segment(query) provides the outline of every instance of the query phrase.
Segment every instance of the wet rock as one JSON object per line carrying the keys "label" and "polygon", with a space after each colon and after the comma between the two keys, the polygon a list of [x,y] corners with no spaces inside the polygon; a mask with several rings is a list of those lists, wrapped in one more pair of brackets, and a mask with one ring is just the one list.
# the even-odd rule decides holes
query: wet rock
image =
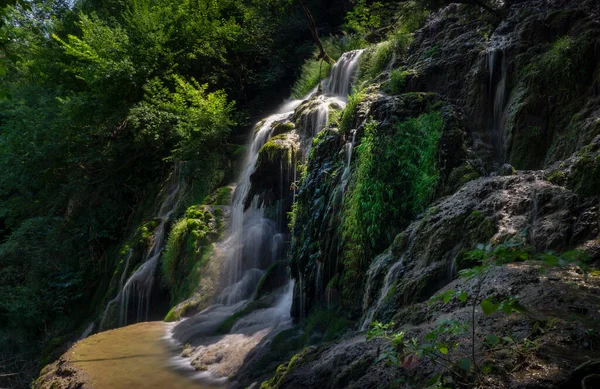
{"label": "wet rock", "polygon": [[285,202],[284,209],[290,209],[293,192],[292,184],[298,175],[299,147],[299,137],[295,132],[291,132],[272,137],[260,150],[254,173],[251,176],[251,187],[246,199],[245,207],[248,207],[257,195],[259,204],[267,207],[271,206],[278,202]]}
{"label": "wet rock", "polygon": [[502,165],[498,172],[498,175],[503,176],[509,176],[517,174],[515,169],[512,165],[508,164],[503,164],[505,165]]}
{"label": "wet rock", "polygon": [[[398,238],[402,243],[393,246],[394,259],[390,263],[402,260],[405,270],[395,282],[397,283],[395,296],[379,308],[379,318],[389,320],[395,310],[426,299],[454,278],[458,269],[472,266],[461,262],[461,253],[475,248],[477,244],[491,241],[499,243],[512,239],[522,240],[540,251],[553,250],[560,252],[571,248],[585,245],[596,238],[599,230],[597,205],[589,204],[570,191],[543,181],[541,172],[511,176],[483,178],[469,183],[455,194],[440,201],[432,206],[423,218],[411,224]],[[587,214],[597,216],[588,220]]]}

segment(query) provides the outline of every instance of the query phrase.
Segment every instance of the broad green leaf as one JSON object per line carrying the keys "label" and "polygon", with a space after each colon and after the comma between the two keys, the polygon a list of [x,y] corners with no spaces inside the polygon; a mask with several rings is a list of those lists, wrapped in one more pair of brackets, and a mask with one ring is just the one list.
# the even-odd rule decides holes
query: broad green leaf
{"label": "broad green leaf", "polygon": [[497,345],[500,341],[499,337],[494,334],[488,334],[485,338],[486,342],[491,346],[493,346]]}
{"label": "broad green leaf", "polygon": [[472,362],[469,358],[462,358],[458,363],[459,368],[463,369],[463,370],[468,372],[471,368]]}
{"label": "broad green leaf", "polygon": [[487,299],[486,299],[481,302],[481,307],[485,315],[488,316],[492,314],[498,310],[498,304],[494,304],[491,300]]}
{"label": "broad green leaf", "polygon": [[468,293],[464,291],[459,291],[456,296],[458,300],[462,302],[466,302],[468,298]]}
{"label": "broad green leaf", "polygon": [[440,346],[439,345],[438,350],[441,354],[447,355],[449,350],[448,351],[448,347],[444,346]]}
{"label": "broad green leaf", "polygon": [[442,296],[443,302],[446,304],[452,299],[455,293],[453,290],[449,290],[445,292],[444,292]]}

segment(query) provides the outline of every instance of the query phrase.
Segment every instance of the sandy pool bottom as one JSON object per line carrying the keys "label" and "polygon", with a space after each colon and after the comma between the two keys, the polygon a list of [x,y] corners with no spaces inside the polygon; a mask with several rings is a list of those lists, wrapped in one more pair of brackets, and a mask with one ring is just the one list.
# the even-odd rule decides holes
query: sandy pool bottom
{"label": "sandy pool bottom", "polygon": [[193,388],[198,389],[214,389],[216,386],[209,386],[191,378],[192,372],[187,372],[178,371],[169,364],[173,355],[168,343],[164,338],[167,332],[167,324],[160,322],[146,322],[96,334],[77,343],[70,351],[68,356],[71,363],[85,372],[93,387],[97,389],[129,389],[133,388],[162,389],[166,388],[175,389]]}

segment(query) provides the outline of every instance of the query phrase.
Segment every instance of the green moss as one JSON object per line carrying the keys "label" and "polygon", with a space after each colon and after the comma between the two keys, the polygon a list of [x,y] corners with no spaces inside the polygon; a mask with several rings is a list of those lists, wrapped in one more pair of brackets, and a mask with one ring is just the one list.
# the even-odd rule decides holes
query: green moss
{"label": "green moss", "polygon": [[204,200],[203,199],[203,204],[210,205],[224,206],[230,204],[233,192],[233,187],[229,186],[225,186],[218,189],[210,195],[206,196]]}
{"label": "green moss", "polygon": [[358,85],[362,88],[376,78],[385,69],[392,59],[394,50],[394,44],[390,41],[385,41],[373,46],[372,46],[365,51],[361,58],[358,74]]}
{"label": "green moss", "polygon": [[275,136],[293,131],[295,127],[294,123],[287,121],[289,122],[284,122],[275,124],[273,128],[273,136]]}
{"label": "green moss", "polygon": [[294,355],[287,364],[283,364],[278,367],[273,377],[267,381],[263,382],[260,387],[260,389],[277,389],[282,387],[281,384],[283,383],[286,376],[294,371],[303,358],[311,350],[305,349],[299,353]]}
{"label": "green moss", "polygon": [[349,96],[348,102],[341,114],[340,125],[340,131],[347,132],[353,128],[357,108],[360,103],[365,99],[366,96],[363,92],[357,91]]}
{"label": "green moss", "polygon": [[255,297],[253,298],[257,299],[273,291],[273,289],[278,287],[283,284],[277,280],[282,279],[286,280],[288,279],[287,275],[280,273],[283,273],[287,267],[287,261],[279,261],[270,265],[263,276],[260,280],[256,288]]}
{"label": "green moss", "polygon": [[469,163],[466,163],[452,170],[450,174],[446,185],[448,189],[447,192],[452,193],[459,189],[463,186],[468,182],[476,179],[480,177],[480,173]]}
{"label": "green moss", "polygon": [[298,152],[296,138],[287,133],[285,134],[281,134],[273,137],[260,149],[257,164],[257,168],[260,168],[262,164],[281,160],[285,168],[291,166],[295,156]]}
{"label": "green moss", "polygon": [[362,279],[370,260],[389,246],[398,232],[405,227],[412,218],[425,209],[436,189],[439,178],[439,172],[436,165],[438,145],[443,126],[441,112],[435,111],[402,121],[392,128],[380,129],[377,123],[369,122],[365,127],[365,133],[360,145],[356,149],[356,173],[345,198],[341,232],[344,243],[344,263],[343,292],[345,301],[353,301],[356,290],[360,290]]}
{"label": "green moss", "polygon": [[600,195],[600,154],[594,154],[590,147],[586,147],[580,151],[576,162],[572,169],[570,177],[568,181],[568,187],[583,196],[596,196]]}
{"label": "green moss", "polygon": [[194,313],[198,311],[199,305],[201,301],[195,298],[191,298],[178,305],[174,307],[168,312],[163,321],[168,322],[172,322],[177,321],[183,317],[187,316]]}
{"label": "green moss", "polygon": [[384,303],[387,303],[393,299],[396,294],[397,290],[397,282],[394,282],[392,286],[389,289],[385,297],[384,298]]}
{"label": "green moss", "polygon": [[175,309],[177,307],[173,307],[167,314],[163,320],[166,322],[172,322],[177,321],[181,318],[181,314]]}
{"label": "green moss", "polygon": [[391,94],[401,94],[404,90],[408,76],[415,75],[415,70],[411,70],[393,69],[390,74],[390,80],[385,89]]}
{"label": "green moss", "polygon": [[395,237],[391,247],[392,253],[393,255],[398,256],[402,254],[408,243],[408,236],[405,232],[401,232]]}
{"label": "green moss", "polygon": [[555,185],[562,186],[564,186],[566,182],[566,174],[562,171],[557,169],[547,174],[544,178],[548,181]]}
{"label": "green moss", "polygon": [[[183,217],[175,223],[169,234],[165,248],[165,252],[162,259],[162,268],[165,282],[171,289],[171,302],[175,304],[191,296],[197,288],[202,276],[202,270],[206,265],[213,254],[213,242],[217,241],[221,234],[223,228],[222,213],[214,210],[208,206],[190,206]],[[226,195],[230,195],[230,190],[222,190]]]}

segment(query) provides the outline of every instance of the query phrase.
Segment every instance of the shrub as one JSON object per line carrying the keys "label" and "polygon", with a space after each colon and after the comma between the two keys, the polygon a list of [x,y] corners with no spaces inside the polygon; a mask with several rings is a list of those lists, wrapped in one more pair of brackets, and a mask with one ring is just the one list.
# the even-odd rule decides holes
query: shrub
{"label": "shrub", "polygon": [[340,129],[345,132],[349,131],[353,127],[356,110],[358,105],[363,101],[365,97],[364,93],[360,91],[356,91],[351,95],[349,97],[348,102],[341,114],[340,121]]}
{"label": "shrub", "polygon": [[292,98],[300,99],[307,95],[310,91],[318,85],[320,81],[328,76],[331,70],[331,65],[324,60],[310,59],[303,64],[300,76],[292,88]]}

